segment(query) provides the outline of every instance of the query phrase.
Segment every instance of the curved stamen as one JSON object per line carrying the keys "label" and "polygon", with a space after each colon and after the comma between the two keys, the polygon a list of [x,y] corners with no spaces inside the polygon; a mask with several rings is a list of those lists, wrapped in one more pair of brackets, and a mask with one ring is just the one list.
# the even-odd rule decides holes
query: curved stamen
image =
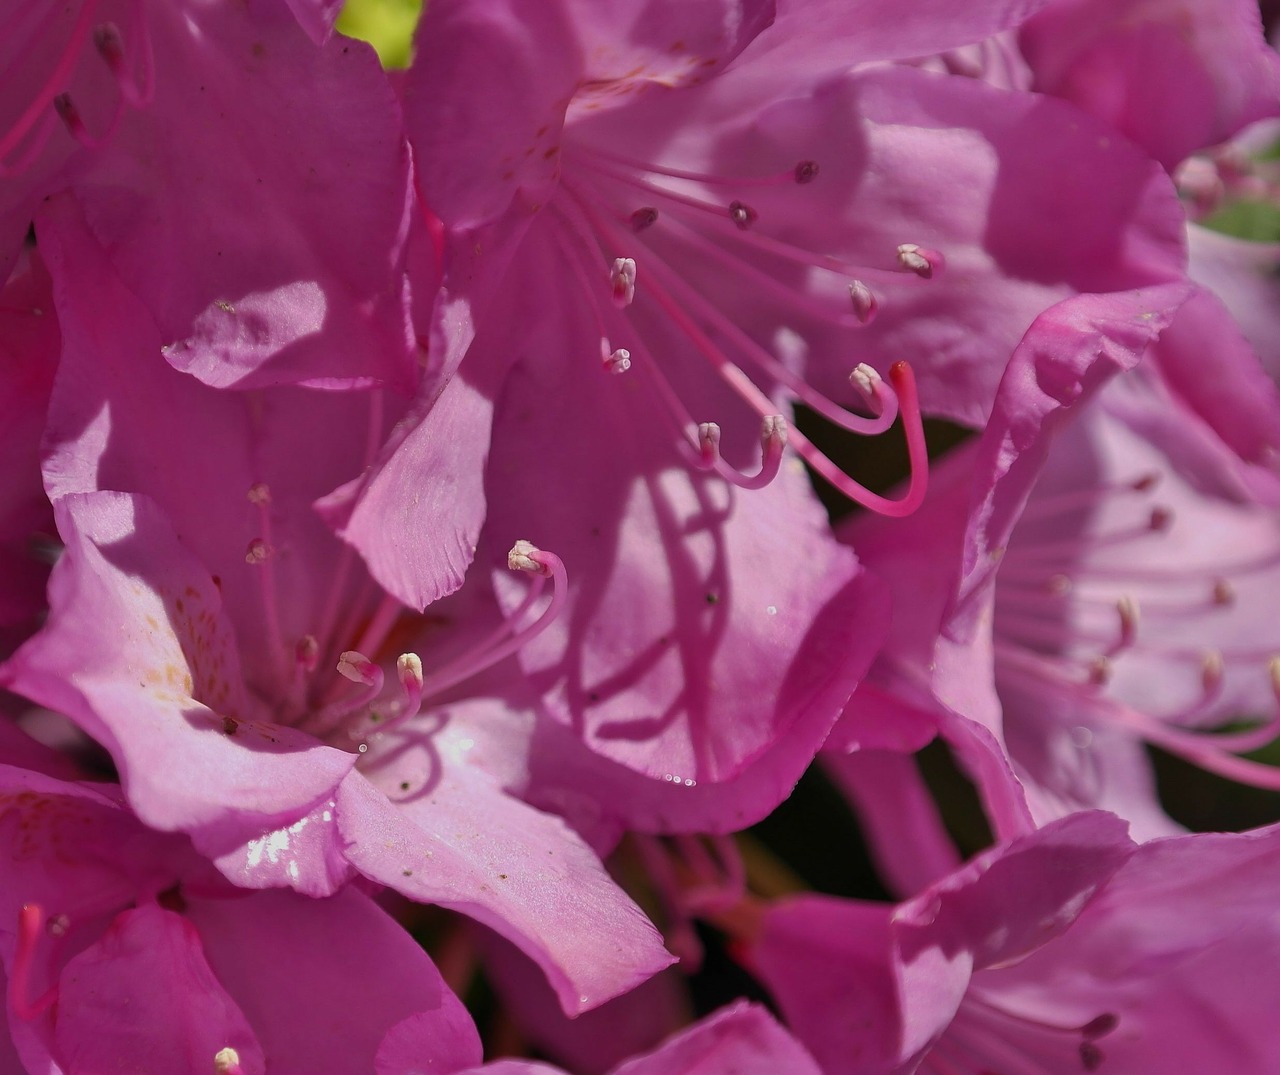
{"label": "curved stamen", "polygon": [[[501,633],[507,637],[473,649],[459,658],[434,672],[425,679],[422,689],[424,695],[436,695],[493,666],[536,638],[559,617],[567,598],[567,572],[559,557],[522,540],[514,545],[508,556],[508,568],[514,571],[522,571],[532,575],[539,590],[548,578],[552,581],[551,598],[536,620],[524,628],[517,630],[514,618],[507,618]],[[530,606],[527,598],[516,611],[521,614]]]}
{"label": "curved stamen", "polygon": [[777,477],[788,435],[787,423],[781,415],[770,415],[762,420],[761,434],[762,458],[760,469],[755,475],[746,475],[725,462],[719,453],[720,429],[716,423],[703,423],[699,425],[699,436],[701,451],[700,465],[705,469],[712,470],[721,478],[743,489],[759,489],[771,483]]}
{"label": "curved stamen", "polygon": [[[583,165],[616,181],[666,200],[674,211],[689,210],[733,223],[735,227],[721,234],[799,265],[827,270],[849,279],[860,279],[868,275],[880,274],[900,278],[905,272],[926,279],[920,268],[928,268],[930,274],[941,270],[944,259],[939,252],[911,244],[902,244],[894,253],[894,265],[890,266],[855,265],[830,255],[820,254],[764,234],[751,227],[757,216],[750,206],[740,202],[719,203],[674,190],[593,159],[594,151],[579,156]],[[919,261],[920,269],[903,262],[905,248],[913,252],[912,265]]]}
{"label": "curved stamen", "polygon": [[1075,679],[1063,671],[1064,662],[997,639],[995,646],[1003,674],[1029,677],[1040,691],[1047,685],[1074,694],[1087,689],[1089,698],[1082,703],[1087,710],[1159,747],[1217,775],[1268,790],[1280,790],[1280,768],[1237,756],[1234,752],[1256,750],[1273,742],[1280,734],[1280,659],[1273,657],[1268,668],[1276,707],[1270,720],[1238,732],[1201,731],[1177,726],[1177,722],[1198,717],[1220,688],[1211,670],[1206,674],[1203,697],[1181,711],[1158,717],[1142,712],[1121,701],[1097,693],[1098,681]]}
{"label": "curved stamen", "polygon": [[849,499],[860,505],[885,516],[899,518],[912,514],[922,503],[927,491],[928,473],[928,457],[914,375],[907,361],[898,361],[890,368],[889,377],[898,400],[908,451],[909,474],[907,491],[898,499],[883,497],[854,482],[801,433],[794,431],[789,439],[792,445],[809,466]]}
{"label": "curved stamen", "polygon": [[[765,374],[782,384],[804,403],[827,420],[845,430],[863,435],[877,435],[891,427],[898,414],[896,397],[884,387],[880,378],[869,366],[859,365],[850,376],[852,384],[867,398],[875,399],[879,409],[873,417],[860,416],[843,409],[814,389],[753,339],[690,286],[655,253],[648,259],[654,272],[673,298],[691,308],[715,330],[736,346]],[[708,346],[699,348],[729,385],[741,395],[744,383],[756,387],[736,365],[699,330],[699,335]],[[772,402],[757,391],[747,399],[759,409],[762,404],[772,410]],[[692,332],[681,322],[676,322],[692,336]]]}
{"label": "curved stamen", "polygon": [[[790,433],[790,440],[805,462],[844,495],[860,505],[895,518],[911,513],[922,503],[927,485],[928,459],[914,377],[908,365],[900,361],[890,369],[890,379],[903,421],[907,444],[910,472],[907,491],[898,499],[883,497],[854,482],[800,432]],[[712,365],[720,377],[755,411],[762,422],[776,417],[774,404],[737,365],[732,362],[668,290],[664,283],[680,279],[655,256],[646,291],[676,327]],[[562,188],[595,231],[621,247],[627,238],[597,212],[589,199],[562,181]],[[652,362],[646,362],[667,411],[679,419],[685,409]],[[756,476],[734,475],[730,480],[758,483],[768,470],[769,453],[777,444],[777,423],[769,428],[765,464]],[[709,445],[706,428],[699,435],[698,458],[706,466],[708,459],[718,459],[713,437]],[[883,423],[890,412],[886,405],[878,418],[857,420],[856,416],[842,416],[841,425],[856,420],[873,428]],[[589,250],[597,245],[588,231],[566,214],[573,231],[583,237]],[[615,277],[620,264],[635,263],[630,257],[615,260]],[[629,304],[636,293],[622,289]],[[730,325],[725,329],[737,338],[737,327]],[[716,325],[726,320],[715,310]],[[696,300],[699,309],[714,309]],[[764,362],[777,362],[764,352]],[[614,294],[616,299],[620,291],[615,278]]]}

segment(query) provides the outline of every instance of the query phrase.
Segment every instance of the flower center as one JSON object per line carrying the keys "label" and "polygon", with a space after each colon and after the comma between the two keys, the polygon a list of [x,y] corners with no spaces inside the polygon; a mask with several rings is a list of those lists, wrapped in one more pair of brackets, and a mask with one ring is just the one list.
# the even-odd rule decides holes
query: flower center
{"label": "flower center", "polygon": [[[386,595],[358,636],[355,646],[338,654],[334,677],[320,661],[325,648],[314,634],[304,635],[293,647],[293,667],[283,681],[290,685],[286,697],[273,700],[271,708],[278,723],[296,727],[345,750],[365,755],[373,741],[397,730],[421,713],[426,703],[506,659],[545,630],[561,614],[567,595],[567,572],[558,556],[519,540],[508,554],[508,567],[531,577],[531,585],[519,606],[484,637],[459,654],[426,672],[420,655],[403,651],[395,661],[396,686],[387,691],[387,676],[380,661],[365,654],[379,655],[403,624],[404,609],[397,600]],[[268,572],[272,556],[260,559],[245,557],[261,570],[264,610],[275,608],[274,583]],[[268,610],[267,619],[278,632],[279,619]],[[553,588],[548,600],[542,601],[548,578]],[[264,512],[269,495],[263,491],[260,505]]]}
{"label": "flower center", "polygon": [[[1029,689],[1071,693],[1080,710],[1126,728],[1150,742],[1220,774],[1266,787],[1280,787],[1276,770],[1233,756],[1266,745],[1280,732],[1280,639],[1242,637],[1239,600],[1266,584],[1268,574],[1280,566],[1280,537],[1269,520],[1249,517],[1235,505],[1209,509],[1230,514],[1183,521],[1157,499],[1161,476],[1153,473],[1114,483],[1069,488],[1032,498],[1003,557],[996,582],[994,639],[1001,679],[1030,680]],[[1217,525],[1225,534],[1248,532],[1256,553],[1195,563],[1193,528]],[[1270,718],[1242,731],[1214,732],[1203,724],[1221,725],[1260,699],[1273,710]],[[1091,734],[1083,727],[1077,730],[1085,746]]]}
{"label": "flower center", "polygon": [[[850,500],[881,513],[896,516],[912,513],[924,497],[927,459],[912,371],[905,361],[891,366],[888,385],[868,364],[855,364],[848,380],[867,414],[851,413],[815,389],[772,349],[761,344],[712,298],[716,287],[732,286],[735,304],[742,296],[757,295],[761,305],[785,310],[782,326],[797,318],[852,330],[869,323],[879,311],[881,290],[910,281],[919,284],[943,270],[942,254],[908,242],[888,252],[881,266],[859,266],[771,235],[769,219],[748,196],[753,188],[780,188],[801,199],[807,186],[822,179],[819,162],[804,159],[770,175],[755,177],[722,176],[637,161],[585,145],[567,144],[559,195],[547,206],[557,219],[557,243],[596,322],[603,368],[617,374],[636,368],[650,385],[666,425],[675,433],[687,462],[746,489],[765,485],[777,475],[784,446],[789,444],[809,466]],[[863,436],[883,433],[902,415],[911,470],[907,492],[898,500],[878,496],[852,480],[804,435],[789,428],[763,384],[774,387],[843,429]],[[721,453],[719,424],[693,418],[677,385],[691,377],[690,354],[753,413],[760,427],[761,468],[750,475],[727,462]],[[816,274],[836,277],[849,301],[833,305],[794,280]],[[693,280],[676,264],[709,268],[714,278]]]}

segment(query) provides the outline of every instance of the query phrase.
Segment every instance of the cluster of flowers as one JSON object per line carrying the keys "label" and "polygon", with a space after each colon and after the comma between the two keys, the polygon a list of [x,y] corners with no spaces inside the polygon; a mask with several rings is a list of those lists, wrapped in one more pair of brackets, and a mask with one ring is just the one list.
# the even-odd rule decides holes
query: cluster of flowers
{"label": "cluster of flowers", "polygon": [[[494,1000],[536,1050],[584,1075],[1280,1071],[1280,829],[1189,834],[1160,807],[1148,746],[1232,780],[1280,791],[1280,771],[1247,756],[1280,732],[1280,246],[1231,238],[1196,222],[1228,203],[1280,204],[1280,183],[1253,151],[1280,110],[1280,63],[1249,0],[430,0],[407,72],[385,73],[371,48],[334,32],[335,0],[10,0],[0,11],[0,659],[0,949],[6,993],[0,1071],[52,1075],[550,1074],[541,1060],[484,1061],[474,1019],[455,994],[482,959]],[[893,902],[761,890],[731,836],[770,814],[816,761],[848,799]],[[722,934],[774,1007],[742,1001],[690,1023],[671,963],[697,963],[700,930]],[[914,756],[940,739],[981,800],[992,846],[965,861]],[[865,435],[907,447],[898,490],[871,491],[847,473]],[[959,448],[929,459],[924,415],[973,431]],[[814,483],[852,507],[834,527]]]}

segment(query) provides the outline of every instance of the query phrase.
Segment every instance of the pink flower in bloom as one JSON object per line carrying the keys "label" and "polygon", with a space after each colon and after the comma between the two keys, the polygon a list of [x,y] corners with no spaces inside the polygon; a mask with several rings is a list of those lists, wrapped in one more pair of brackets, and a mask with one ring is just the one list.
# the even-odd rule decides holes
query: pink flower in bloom
{"label": "pink flower in bloom", "polygon": [[1098,1007],[1082,1019],[1062,1019],[1053,1010],[1024,1012],[1015,992],[1001,988],[1003,970],[1046,946],[1070,944],[1072,922],[1132,852],[1121,823],[1106,814],[1087,814],[1068,819],[984,853],[898,906],[802,894],[764,907],[747,943],[746,958],[776,998],[789,1026],[814,1055],[826,1075],[865,1075],[917,1071],[948,1075],[956,1071],[1078,1072],[1092,1070],[1081,1058],[1115,1022],[1114,999],[1101,990],[1091,998]]}
{"label": "pink flower in bloom", "polygon": [[[1098,127],[1069,107],[906,71],[843,73],[850,63],[961,43],[991,32],[1019,12],[984,5],[908,30],[886,10],[819,5],[783,14],[769,30],[767,5],[692,5],[676,26],[649,9],[617,16],[571,4],[517,13],[500,4],[438,4],[427,10],[406,95],[422,195],[443,221],[446,281],[431,327],[433,356],[450,382],[427,381],[417,407],[369,475],[332,502],[329,517],[391,593],[419,608],[458,586],[485,519],[496,533],[528,532],[572,565],[565,616],[518,655],[553,719],[597,756],[573,767],[636,785],[636,795],[618,799],[626,823],[645,828],[741,826],[777,802],[831,723],[830,701],[858,681],[861,659],[828,671],[820,699],[807,685],[818,673],[808,654],[835,648],[838,608],[850,607],[858,654],[874,649],[884,618],[850,604],[855,565],[822,545],[822,520],[797,469],[782,465],[783,427],[774,417],[799,400],[853,430],[880,431],[903,409],[917,478],[896,507],[859,489],[799,436],[786,434],[801,456],[855,499],[892,513],[908,512],[923,492],[923,456],[905,355],[917,366],[932,409],[981,421],[1005,355],[1037,312],[1067,294],[1177,276],[1182,267],[1181,212],[1166,177],[1129,146],[1101,146]],[[409,506],[424,482],[466,491],[442,541]],[[686,788],[755,786],[712,808],[640,787],[634,778]],[[547,754],[573,758],[578,749],[546,732]],[[497,592],[509,611],[520,598],[501,576]],[[1038,177],[1048,159],[1062,183],[1047,190]],[[785,735],[792,759],[764,765]],[[753,461],[763,427],[764,469]]]}
{"label": "pink flower in bloom", "polygon": [[776,997],[789,1024],[829,1075],[917,1072],[938,1075],[990,1070],[1042,1075],[1173,1070],[1269,1071],[1277,1061],[1275,1037],[1255,1029],[1277,1000],[1268,968],[1280,944],[1276,828],[1240,835],[1199,835],[1154,841],[1133,850],[1116,819],[1091,813],[1064,820],[978,857],[895,907],[804,894],[766,907],[748,949],[753,965]]}
{"label": "pink flower in bloom", "polygon": [[[895,535],[867,519],[851,531],[866,556],[895,585],[915,585],[921,571],[931,572],[933,600],[915,607],[883,654],[874,682],[911,706],[963,716],[992,732],[1008,753],[1041,821],[1087,806],[1105,806],[1131,819],[1143,837],[1171,830],[1154,800],[1143,743],[1152,742],[1224,775],[1275,786],[1274,770],[1233,757],[1274,738],[1279,644],[1269,603],[1280,567],[1280,522],[1273,459],[1280,428],[1280,400],[1216,299],[1196,291],[1162,331],[1161,318],[1116,320],[1107,340],[1064,334],[1061,319],[1043,319],[1014,358],[982,441],[943,466],[930,505]],[[863,714],[856,696],[841,737],[862,743],[878,709]],[[1231,736],[1208,732],[1243,716],[1261,718],[1260,726]],[[963,739],[966,733],[948,716],[938,716],[944,730]],[[1017,829],[1016,808],[1002,822]],[[1003,770],[995,751],[989,775]],[[1132,310],[1149,310],[1147,295]]]}
{"label": "pink flower in bloom", "polygon": [[416,899],[456,907],[508,936],[541,964],[570,1011],[598,1003],[669,962],[653,930],[567,826],[511,797],[467,730],[471,711],[504,710],[506,699],[470,698],[454,689],[514,649],[547,581],[559,601],[565,584],[559,560],[522,545],[513,565],[535,581],[525,612],[508,623],[465,622],[456,632],[440,632],[385,598],[310,507],[315,498],[359,467],[387,430],[382,393],[324,393],[298,388],[236,392],[211,389],[155,360],[159,334],[145,309],[112,273],[69,198],[53,200],[37,226],[52,272],[64,347],[50,420],[46,477],[67,549],[50,582],[51,621],[6,667],[6,685],[71,718],[110,751],[133,809],[153,828],[185,831],[233,882],[253,887],[288,885],[313,896],[331,893],[356,872]]}
{"label": "pink flower in bloom", "polygon": [[7,979],[7,1025],[14,1055],[26,1070],[82,1075],[110,1072],[163,1075],[184,1071],[237,1075],[345,1073],[357,1068],[385,1075],[403,1075],[393,1056],[413,1052],[433,1071],[452,1071],[478,1063],[481,1046],[469,1018],[417,944],[365,895],[350,887],[322,900],[290,893],[236,890],[210,870],[183,837],[147,831],[107,787],[66,782],[0,765],[0,840],[6,867],[0,886],[0,949]]}

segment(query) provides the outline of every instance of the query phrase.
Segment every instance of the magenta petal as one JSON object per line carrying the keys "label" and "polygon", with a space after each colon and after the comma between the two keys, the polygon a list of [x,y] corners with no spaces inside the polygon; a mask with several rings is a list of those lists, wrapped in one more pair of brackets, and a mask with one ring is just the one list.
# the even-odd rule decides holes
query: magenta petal
{"label": "magenta petal", "polygon": [[975,969],[1010,962],[1022,957],[1061,933],[1076,919],[1085,903],[1134,851],[1124,821],[1108,813],[1092,812],[1063,819],[1017,841],[981,855],[900,908],[894,916],[907,961],[935,946],[949,952],[964,946]]}
{"label": "magenta petal", "polygon": [[783,1071],[791,1075],[819,1075],[819,1069],[805,1049],[773,1019],[764,1008],[743,1001],[717,1012],[670,1039],[652,1053],[626,1062],[614,1069],[612,1075],[697,1075],[704,1072],[721,1072],[739,1075],[774,1075]]}
{"label": "magenta petal", "polygon": [[[794,1075],[819,1075],[819,1069],[802,1045],[783,1029],[763,1007],[741,1001],[716,1012],[671,1038],[652,1052],[629,1060],[611,1069],[609,1075]],[[530,1061],[506,1060],[496,1062],[462,1075],[564,1075],[561,1069]]]}
{"label": "magenta petal", "polygon": [[[446,757],[428,788],[400,795],[394,803],[357,773],[346,779],[338,791],[337,808],[348,860],[366,876],[418,900],[450,907],[474,918],[508,938],[542,967],[568,1014],[585,1010],[621,993],[672,962],[655,929],[608,876],[593,853],[560,819],[541,813],[502,792],[488,775],[469,767],[461,756]],[[378,775],[394,788],[400,777],[392,770]],[[410,756],[402,761],[418,779],[419,761]]]}
{"label": "magenta petal", "polygon": [[381,1061],[384,1038],[391,1033],[420,1070],[443,1073],[478,1063],[481,1048],[474,1026],[421,947],[369,898],[349,887],[324,900],[303,899],[285,892],[262,892],[240,899],[188,899],[187,916],[200,932],[209,962],[220,980],[252,1017],[263,1047],[278,1075],[345,1075],[354,1070],[370,1071],[375,1053]]}
{"label": "magenta petal", "polygon": [[1140,145],[1170,170],[1193,152],[1224,142],[1252,121],[1280,113],[1280,61],[1264,40],[1257,4],[1250,0],[1182,0],[1175,4],[1150,3],[1145,0],[1059,0],[1022,27],[1018,40],[1034,74],[1034,90],[1065,98],[1105,120]]}
{"label": "magenta petal", "polygon": [[332,34],[333,26],[343,5],[343,0],[285,0],[302,27],[316,44],[323,45]]}
{"label": "magenta petal", "polygon": [[215,1055],[227,1048],[235,1049],[246,1075],[263,1075],[266,1069],[263,1051],[241,1010],[211,970],[195,929],[179,915],[150,904],[119,914],[102,938],[69,961],[60,978],[55,1043],[62,1066],[70,1072],[130,1072],[139,1075],[172,1075],[177,1072],[213,1071]]}
{"label": "magenta petal", "polygon": [[914,0],[908,18],[896,4],[882,0],[780,0],[777,22],[770,32],[761,36],[741,60],[737,70],[758,68],[767,74],[771,70],[818,72],[850,67],[854,64],[926,56],[983,40],[1016,25],[1045,6],[1048,0],[978,0],[960,5],[944,0]]}
{"label": "magenta petal", "polygon": [[293,730],[259,722],[242,688],[233,634],[222,615],[217,587],[176,539],[162,515],[148,499],[114,492],[65,496],[56,507],[67,548],[50,583],[51,622],[5,666],[6,682],[15,690],[71,717],[112,752],[132,804],[144,821],[158,828],[207,834],[215,843],[251,838],[277,823],[295,820],[330,793],[354,763],[354,757]]}
{"label": "magenta petal", "polygon": [[[829,1075],[888,1075],[898,1054],[902,1020],[889,956],[891,907],[807,894],[777,902],[768,909],[759,937],[750,946],[751,965],[775,997],[789,1025]],[[940,978],[934,986],[944,1011],[951,992],[963,989],[963,980],[953,985]]]}
{"label": "magenta petal", "polygon": [[406,89],[406,111],[421,187],[428,202],[450,228],[466,229],[498,217],[519,189],[536,194],[550,183],[557,166],[554,158],[565,108],[584,65],[567,13],[560,3],[514,4],[509,0],[444,0],[429,7],[418,29],[415,58]]}
{"label": "magenta petal", "polygon": [[279,383],[410,382],[413,344],[401,282],[411,189],[399,106],[371,47],[342,37],[317,46],[283,4],[188,6],[145,4],[155,59],[155,98],[148,108],[129,112],[111,146],[76,174],[72,184],[94,235],[110,252],[119,274],[152,310],[173,364],[216,386],[258,387]]}
{"label": "magenta petal", "polygon": [[[810,633],[802,639],[791,669],[787,672],[771,730],[764,731],[754,756],[733,775],[719,780],[703,779],[669,761],[657,743],[652,757],[664,767],[656,776],[611,759],[581,740],[572,727],[544,723],[536,729],[531,747],[528,795],[533,801],[569,815],[580,825],[599,823],[657,833],[736,831],[763,818],[788,796],[825,738],[853,686],[866,671],[878,640],[875,629],[889,610],[880,581],[863,572],[839,591],[817,614]],[[726,723],[707,730],[723,737],[738,737],[727,705],[718,718]],[[744,690],[740,713],[757,704]]]}
{"label": "magenta petal", "polygon": [[1134,850],[1119,819],[1098,813],[1068,819],[980,855],[897,908],[807,894],[772,904],[750,949],[753,965],[777,999],[790,1025],[830,1075],[880,1075],[916,1069],[910,1064],[948,1028],[971,986],[974,973],[989,965],[1021,957],[1061,936]]}
{"label": "magenta petal", "polygon": [[1280,880],[1280,830],[1274,826],[1246,834],[1200,834],[1144,844],[1062,938],[1017,966],[988,975],[1012,1000],[1037,1006],[1060,1022],[1084,1021],[1106,1011],[1119,1018],[1115,1030],[1099,1042],[1104,1058],[1100,1071],[1273,1071],[1280,1062],[1280,1043],[1268,1029],[1278,998],[1272,969],[1280,955],[1280,923],[1276,911]]}
{"label": "magenta petal", "polygon": [[1214,291],[1229,309],[1240,330],[1257,353],[1264,368],[1274,381],[1280,381],[1280,243],[1250,242],[1192,225],[1188,229],[1190,260],[1189,272],[1193,279]]}
{"label": "magenta petal", "polygon": [[409,415],[365,480],[354,482],[321,501],[318,508],[342,538],[360,551],[374,579],[409,608],[421,609],[459,588],[473,557],[485,515],[484,470],[492,430],[493,400],[468,379],[470,363],[423,407],[425,413]]}
{"label": "magenta petal", "polygon": [[[1081,296],[1052,308],[1038,318],[1011,361],[975,467],[991,476],[987,500],[971,517],[965,557],[966,578],[962,585],[958,606],[989,581],[1051,443],[1047,434],[1067,421],[1067,412],[1117,372],[1132,367],[1168,324],[1187,296],[1186,285],[1173,284],[1111,295]],[[964,637],[964,626],[949,631],[955,638]]]}

